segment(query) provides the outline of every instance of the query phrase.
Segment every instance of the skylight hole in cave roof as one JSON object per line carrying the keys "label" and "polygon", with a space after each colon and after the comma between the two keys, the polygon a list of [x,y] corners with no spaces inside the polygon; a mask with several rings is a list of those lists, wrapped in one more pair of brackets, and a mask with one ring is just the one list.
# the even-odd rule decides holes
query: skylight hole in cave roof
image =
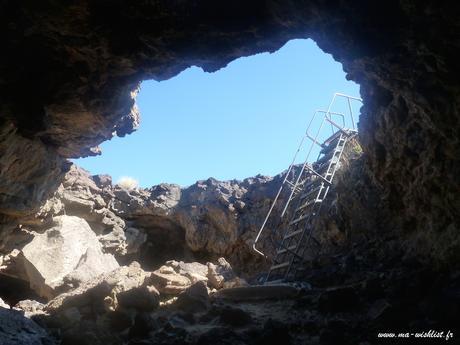
{"label": "skylight hole in cave roof", "polygon": [[102,155],[76,160],[77,164],[95,174],[109,173],[116,182],[122,177],[131,177],[138,181],[142,188],[165,182],[186,186],[211,177],[221,180],[242,179],[259,174],[266,175],[276,175],[288,167],[298,143],[315,109],[327,107],[333,93],[338,91],[359,96],[359,85],[346,80],[341,64],[325,53],[311,40],[290,40],[275,53],[262,53],[232,61],[228,66],[213,73],[207,73],[196,67],[190,67],[171,79],[159,82],[151,80],[143,81],[137,101],[141,114],[140,128],[132,134],[123,138],[115,138],[102,144]]}

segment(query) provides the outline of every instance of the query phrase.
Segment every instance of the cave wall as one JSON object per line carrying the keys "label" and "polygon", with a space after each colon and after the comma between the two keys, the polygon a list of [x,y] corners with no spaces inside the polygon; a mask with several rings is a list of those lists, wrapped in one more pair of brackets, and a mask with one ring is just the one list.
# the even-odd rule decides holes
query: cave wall
{"label": "cave wall", "polygon": [[326,52],[342,63],[348,78],[360,84],[363,103],[359,126],[368,169],[381,187],[391,215],[381,220],[388,223],[387,229],[405,233],[408,247],[447,260],[453,256],[459,243],[457,234],[460,205],[459,122],[459,67],[456,61],[460,49],[459,28],[459,5],[429,1],[350,2],[317,0],[305,1],[232,1],[224,4],[212,1],[146,1],[108,0],[22,2],[5,0],[0,2],[0,37],[2,41],[0,60],[0,203],[0,212],[10,218],[31,214],[55,189],[68,167],[64,159],[99,154],[97,145],[115,135],[123,136],[132,132],[139,125],[139,115],[134,103],[140,81],[151,78],[161,80],[170,78],[191,65],[196,65],[211,73],[239,57],[278,49],[292,38],[312,38]]}

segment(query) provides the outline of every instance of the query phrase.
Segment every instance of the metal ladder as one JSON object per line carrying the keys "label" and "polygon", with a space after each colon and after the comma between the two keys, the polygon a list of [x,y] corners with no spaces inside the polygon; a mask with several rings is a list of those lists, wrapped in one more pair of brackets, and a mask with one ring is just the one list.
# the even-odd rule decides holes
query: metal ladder
{"label": "metal ladder", "polygon": [[[278,247],[271,267],[263,282],[273,284],[288,280],[296,280],[296,274],[306,261],[311,260],[320,253],[321,245],[315,233],[315,220],[328,193],[348,141],[357,134],[351,102],[362,100],[358,98],[335,93],[327,111],[317,110],[314,114],[289,169],[254,242],[253,249],[260,254],[266,256],[256,246],[270,218],[274,216],[275,205],[280,202],[282,192],[289,194],[278,219],[279,229],[274,229],[282,232],[282,239],[277,243]],[[349,117],[347,122],[344,113],[330,111],[339,97],[345,98],[348,105]],[[295,164],[298,155],[305,143],[307,138],[311,142],[307,157],[302,165]],[[311,127],[315,122],[317,115],[321,115],[322,119],[315,136],[310,134]],[[332,134],[322,142],[319,141],[326,125],[330,125]],[[316,161],[312,165],[307,161],[315,146],[319,151]],[[332,118],[337,116],[342,119],[342,125],[337,124]],[[345,128],[347,123],[352,128]]]}

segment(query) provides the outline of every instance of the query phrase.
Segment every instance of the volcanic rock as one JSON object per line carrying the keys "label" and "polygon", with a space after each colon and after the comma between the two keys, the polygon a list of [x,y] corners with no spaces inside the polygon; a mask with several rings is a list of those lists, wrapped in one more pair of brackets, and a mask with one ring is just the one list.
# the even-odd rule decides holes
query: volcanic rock
{"label": "volcanic rock", "polygon": [[34,300],[23,300],[18,302],[18,303],[14,305],[14,309],[23,311],[25,316],[29,318],[36,315],[40,315],[44,314],[43,310],[44,306],[44,304]]}
{"label": "volcanic rock", "polygon": [[161,293],[176,295],[184,291],[191,285],[191,281],[186,277],[175,272],[173,268],[166,266],[162,266],[161,268],[153,272],[151,276],[152,281]]}
{"label": "volcanic rock", "polygon": [[194,313],[202,311],[207,309],[210,305],[208,290],[206,284],[202,281],[198,281],[179,294],[177,299],[174,304],[174,307],[178,309],[187,313]]}
{"label": "volcanic rock", "polygon": [[230,281],[236,277],[230,264],[223,258],[219,258],[217,266],[212,263],[208,263],[208,271],[207,276],[212,287],[216,289],[223,288],[226,281]]}
{"label": "volcanic rock", "polygon": [[54,226],[43,233],[35,235],[34,239],[21,250],[24,260],[24,266],[30,286],[40,295],[47,298],[53,298],[65,283],[79,284],[85,282],[102,273],[110,271],[118,267],[118,264],[112,255],[103,253],[97,238],[85,220],[71,216],[59,216],[54,218]]}
{"label": "volcanic rock", "polygon": [[122,300],[128,305],[132,305],[129,301],[135,299],[126,292],[145,286],[145,290],[154,297],[158,295],[155,289],[149,288],[146,279],[150,275],[142,270],[137,262],[130,264],[132,265],[120,267],[110,272],[102,274],[91,280],[85,282],[75,289],[71,291],[61,294],[47,303],[44,309],[47,313],[59,313],[74,307],[84,312],[83,313],[87,312],[85,306],[96,306],[95,313],[104,313],[111,310],[116,310],[121,306],[118,302],[118,294],[123,295]]}
{"label": "volcanic rock", "polygon": [[59,343],[49,335],[43,328],[39,326],[33,321],[25,317],[21,311],[6,309],[0,307],[0,344],[9,345],[21,345],[25,344],[36,345],[52,345]]}

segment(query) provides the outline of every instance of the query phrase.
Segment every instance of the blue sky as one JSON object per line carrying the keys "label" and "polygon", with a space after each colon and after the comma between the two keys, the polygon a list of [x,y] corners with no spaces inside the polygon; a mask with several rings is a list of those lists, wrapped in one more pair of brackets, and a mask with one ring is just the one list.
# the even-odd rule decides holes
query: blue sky
{"label": "blue sky", "polygon": [[141,114],[141,126],[136,132],[123,138],[115,138],[102,144],[102,156],[74,160],[77,164],[94,174],[109,173],[116,182],[121,176],[129,176],[137,179],[143,188],[164,182],[188,186],[196,181],[213,177],[220,180],[239,179],[259,174],[274,175],[287,168],[309,121],[315,109],[327,107],[334,91],[359,96],[359,88],[357,84],[346,80],[341,64],[333,60],[332,56],[322,52],[312,40],[292,40],[274,54],[265,53],[235,60],[226,67],[214,73],[206,73],[196,67],[191,67],[172,79],[160,82],[152,80],[143,82],[137,101]]}

